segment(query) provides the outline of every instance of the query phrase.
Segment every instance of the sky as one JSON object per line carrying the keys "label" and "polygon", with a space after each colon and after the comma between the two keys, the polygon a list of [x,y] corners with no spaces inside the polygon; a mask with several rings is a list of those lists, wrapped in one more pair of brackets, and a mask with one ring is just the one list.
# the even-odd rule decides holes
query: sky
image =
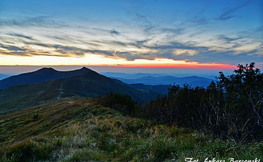
{"label": "sky", "polygon": [[255,61],[257,67],[263,70],[263,0],[257,0],[140,0],[22,0],[0,0],[0,73],[7,73],[11,70],[32,69],[43,66],[62,67],[79,67],[84,66],[111,71],[136,71],[160,72],[182,70],[189,73],[197,70],[201,72],[225,70],[234,70],[238,64],[248,64]]}

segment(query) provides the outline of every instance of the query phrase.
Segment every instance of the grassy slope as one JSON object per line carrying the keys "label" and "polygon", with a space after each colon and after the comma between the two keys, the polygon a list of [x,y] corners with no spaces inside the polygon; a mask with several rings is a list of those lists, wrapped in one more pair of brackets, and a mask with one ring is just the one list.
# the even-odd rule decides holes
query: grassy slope
{"label": "grassy slope", "polygon": [[47,81],[47,82],[32,84],[20,85],[16,85],[8,88],[4,90],[0,91],[0,114],[2,114],[16,111],[35,106],[48,102],[55,100],[59,94],[59,88],[64,79],[58,79],[60,80]]}
{"label": "grassy slope", "polygon": [[233,141],[227,141],[213,140],[200,133],[184,128],[178,128],[174,126],[159,125],[152,121],[143,120],[121,115],[120,113],[108,108],[106,108],[96,103],[96,99],[80,98],[82,99],[71,99],[54,102],[50,104],[37,107],[0,116],[0,156],[2,161],[35,161],[39,160],[56,161],[176,161],[183,161],[187,157],[191,157],[200,161],[207,157],[209,158],[226,159],[230,157],[237,159],[246,159],[263,158],[263,147],[262,143],[243,144],[238,144]]}

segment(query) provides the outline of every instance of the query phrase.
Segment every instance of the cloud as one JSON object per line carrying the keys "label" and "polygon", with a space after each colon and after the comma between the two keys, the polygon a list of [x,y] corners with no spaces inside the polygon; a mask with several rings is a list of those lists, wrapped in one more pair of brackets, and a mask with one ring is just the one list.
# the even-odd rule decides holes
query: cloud
{"label": "cloud", "polygon": [[[114,52],[112,51],[95,50],[91,50],[80,48],[68,46],[47,44],[37,43],[29,43],[31,44],[28,46],[22,48],[15,46],[11,46],[0,44],[0,54],[10,55],[29,56],[34,56],[34,55],[38,56],[42,55],[43,56],[50,56],[69,57],[81,57],[88,53],[100,55],[109,56],[113,56]],[[30,45],[36,45],[36,46],[45,47],[45,49],[37,48],[38,49],[32,48],[31,47],[30,49]],[[1,50],[1,48],[3,49],[5,50]]]}
{"label": "cloud", "polygon": [[196,25],[205,25],[209,23],[209,22],[206,18],[202,17],[199,17],[195,18],[193,21],[192,19],[192,23],[194,23]]}
{"label": "cloud", "polygon": [[177,28],[173,29],[169,28],[161,28],[161,31],[165,33],[176,35],[182,34],[182,31],[185,29],[181,28]]}
{"label": "cloud", "polygon": [[251,1],[249,0],[244,3],[235,7],[229,9],[225,11],[217,18],[215,19],[218,20],[224,21],[230,19],[234,17],[232,14],[240,9],[249,5],[250,3],[251,5]]}
{"label": "cloud", "polygon": [[110,34],[115,35],[120,35],[120,33],[114,29],[111,31],[110,30]]}
{"label": "cloud", "polygon": [[127,46],[127,43],[122,42],[118,41],[111,41],[107,43],[120,46]]}
{"label": "cloud", "polygon": [[55,28],[68,26],[64,24],[60,24],[49,18],[52,18],[49,16],[38,16],[36,17],[30,17],[22,19],[14,19],[0,20],[0,26],[12,26],[29,27],[33,27],[31,26],[40,27],[44,27]]}
{"label": "cloud", "polygon": [[257,52],[257,48],[258,49],[262,48],[259,46],[262,46],[262,43],[252,43],[254,44],[249,44],[239,45],[238,47],[234,48],[234,51],[236,51],[235,54],[237,54],[245,52],[249,52],[251,54]]}
{"label": "cloud", "polygon": [[133,42],[128,45],[134,46],[138,48],[144,47],[144,44],[148,42],[149,40],[150,39],[145,39],[147,40],[135,41]]}
{"label": "cloud", "polygon": [[122,34],[114,29],[110,30],[98,28],[93,28],[93,30],[106,33],[111,35],[112,36],[119,35]]}
{"label": "cloud", "polygon": [[[9,45],[0,43],[0,53],[7,55],[32,56],[49,56],[72,57],[82,57],[86,54],[91,54],[102,55],[106,57],[117,58],[123,58],[127,60],[144,59],[153,60],[157,58],[164,58],[176,60],[181,60],[201,62],[233,63],[233,64],[245,62],[243,61],[249,62],[256,62],[261,59],[262,55],[257,54],[261,51],[256,50],[251,47],[251,51],[242,51],[242,47],[239,48],[240,51],[238,55],[236,55],[234,49],[228,49],[227,51],[223,51],[211,50],[210,47],[201,46],[199,47],[194,43],[182,43],[175,41],[171,41],[168,43],[161,45],[151,44],[147,43],[152,39],[146,39],[144,40],[136,40],[124,43],[119,41],[105,41],[107,42],[99,41],[103,47],[103,44],[111,44],[112,47],[117,47],[113,50],[107,49],[92,48],[88,48],[58,44],[48,44],[35,41],[26,42],[24,39],[24,46]],[[238,40],[239,37],[235,38],[227,37],[223,35],[218,35],[217,38],[224,40],[227,42]],[[249,55],[253,55],[253,57],[249,57]],[[40,48],[36,48],[37,45]]]}
{"label": "cloud", "polygon": [[7,35],[18,37],[23,38],[25,38],[30,40],[34,40],[32,36],[26,36],[22,34],[11,33]]}
{"label": "cloud", "polygon": [[4,45],[0,43],[0,47],[9,51],[15,52],[19,51],[23,51],[22,52],[27,50],[23,48],[21,48],[16,46]]}
{"label": "cloud", "polygon": [[242,39],[242,37],[238,36],[240,37],[232,38],[228,37],[222,34],[221,35],[217,35],[217,39],[220,40],[222,40],[226,43],[230,43],[237,40]]}
{"label": "cloud", "polygon": [[150,24],[151,24],[151,22],[147,20],[146,16],[144,16],[140,14],[136,13],[136,15],[137,19],[142,20],[147,23]]}
{"label": "cloud", "polygon": [[191,58],[190,59],[200,51],[208,51],[208,48],[204,47],[196,47],[192,44],[184,44],[177,42],[170,42],[169,44],[163,45],[146,45],[149,40],[145,40],[141,41],[136,41],[129,43],[122,44],[118,43],[118,45],[123,45],[125,51],[116,49],[113,55],[119,57],[124,58],[128,60],[142,59],[146,59],[153,60],[156,58],[163,58],[176,59],[185,60],[186,55],[187,56]]}
{"label": "cloud", "polygon": [[62,54],[68,54],[73,56],[75,55],[82,56],[86,53],[98,54],[103,55],[113,56],[113,53],[108,51],[98,50],[91,50],[85,49],[74,47],[69,46],[55,45],[51,45],[49,46],[57,49],[55,51]]}
{"label": "cloud", "polygon": [[185,54],[191,56],[193,56],[198,53],[197,51],[193,50],[180,49],[176,49],[176,51],[175,49],[173,53],[176,55],[180,55]]}
{"label": "cloud", "polygon": [[209,24],[209,20],[207,18],[199,16],[196,16],[192,18],[186,20],[181,23],[181,26],[184,26],[184,28],[194,27],[202,25],[206,25]]}
{"label": "cloud", "polygon": [[152,35],[151,31],[157,27],[154,23],[153,25],[152,22],[148,20],[146,16],[142,15],[143,14],[136,13],[135,16],[135,20],[134,20],[136,24],[137,25],[141,28],[143,28],[143,31],[145,35],[150,36]]}

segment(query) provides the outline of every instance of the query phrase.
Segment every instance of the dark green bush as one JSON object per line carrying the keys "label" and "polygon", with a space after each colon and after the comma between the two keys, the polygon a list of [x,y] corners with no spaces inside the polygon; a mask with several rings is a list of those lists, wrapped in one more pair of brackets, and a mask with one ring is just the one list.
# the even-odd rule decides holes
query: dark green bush
{"label": "dark green bush", "polygon": [[116,109],[126,114],[128,114],[134,116],[135,114],[135,109],[138,102],[132,99],[132,97],[126,94],[123,94],[110,92],[105,99],[103,103],[104,106],[110,107],[114,109]]}

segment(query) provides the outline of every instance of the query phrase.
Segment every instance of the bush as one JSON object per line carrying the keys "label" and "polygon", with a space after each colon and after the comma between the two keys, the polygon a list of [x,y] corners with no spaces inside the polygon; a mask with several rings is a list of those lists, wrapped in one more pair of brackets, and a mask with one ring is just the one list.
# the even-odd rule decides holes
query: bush
{"label": "bush", "polygon": [[134,116],[135,114],[135,108],[138,102],[132,99],[132,97],[126,94],[123,94],[110,92],[105,99],[103,103],[104,106],[110,107],[114,109],[116,109],[124,113]]}

